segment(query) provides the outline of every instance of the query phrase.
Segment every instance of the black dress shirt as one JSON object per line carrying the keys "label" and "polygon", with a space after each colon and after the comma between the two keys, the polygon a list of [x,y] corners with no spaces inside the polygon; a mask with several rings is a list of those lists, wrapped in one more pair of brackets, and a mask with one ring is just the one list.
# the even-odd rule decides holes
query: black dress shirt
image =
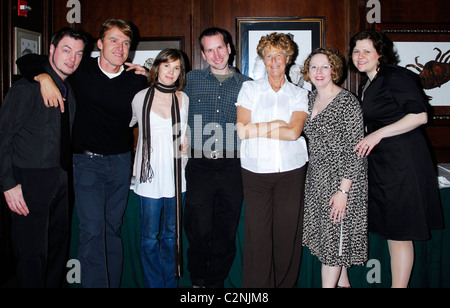
{"label": "black dress shirt", "polygon": [[[0,110],[0,191],[6,191],[18,185],[13,175],[13,165],[20,168],[28,168],[35,169],[59,167],[60,165],[61,112],[59,108],[46,108],[41,95],[39,83],[23,78],[15,83],[9,91]],[[72,89],[68,85],[68,98],[70,114],[70,123],[73,124],[75,112],[75,99]],[[54,71],[48,61],[44,65],[45,70],[53,79],[60,89],[63,81]]]}

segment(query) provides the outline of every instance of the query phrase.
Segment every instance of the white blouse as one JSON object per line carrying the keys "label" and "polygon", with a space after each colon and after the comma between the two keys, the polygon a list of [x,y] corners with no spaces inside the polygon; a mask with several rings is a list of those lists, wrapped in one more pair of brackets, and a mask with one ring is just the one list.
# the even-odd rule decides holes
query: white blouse
{"label": "white blouse", "polygon": [[[131,186],[135,193],[141,196],[155,199],[162,198],[171,198],[175,196],[174,177],[174,162],[173,143],[172,122],[172,118],[164,119],[152,111],[150,113],[151,137],[151,145],[152,151],[150,157],[150,162],[154,175],[152,182],[140,183],[139,179],[141,174],[143,134],[139,134],[134,163],[133,173],[134,181]],[[142,110],[146,93],[148,89],[145,89],[135,95],[132,104],[133,115],[129,126],[131,127],[138,123],[139,127],[142,127]],[[187,126],[187,119],[189,100],[187,95],[182,91],[182,102],[180,112],[182,127],[181,141],[183,142]],[[182,174],[182,191],[186,192],[186,186],[184,165],[183,163]],[[182,158],[187,160],[187,157]]]}
{"label": "white blouse", "polygon": [[[254,81],[248,81],[244,83],[238,97],[236,105],[241,106],[251,111],[251,123],[261,123],[270,122],[276,120],[282,120],[289,123],[291,117],[293,112],[300,111],[304,112],[308,114],[308,91],[291,83],[285,78],[285,82],[281,89],[276,93],[272,88],[267,77]],[[255,138],[242,140],[240,156],[241,156],[241,167],[255,173],[273,173],[290,171],[304,166],[308,160],[308,156],[305,138],[301,137],[294,141],[290,141],[262,138]]]}

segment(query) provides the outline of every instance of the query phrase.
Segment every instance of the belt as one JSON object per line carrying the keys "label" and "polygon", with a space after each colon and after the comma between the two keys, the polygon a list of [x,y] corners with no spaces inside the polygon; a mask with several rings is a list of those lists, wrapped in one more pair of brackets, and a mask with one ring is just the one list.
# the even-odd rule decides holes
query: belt
{"label": "belt", "polygon": [[225,158],[239,158],[239,152],[237,151],[217,151],[219,150],[213,151],[212,151],[191,150],[191,158],[202,158],[211,159],[215,160]]}
{"label": "belt", "polygon": [[82,151],[80,151],[76,154],[80,154],[87,155],[93,157],[103,157],[108,155],[105,155],[96,153],[86,150]]}

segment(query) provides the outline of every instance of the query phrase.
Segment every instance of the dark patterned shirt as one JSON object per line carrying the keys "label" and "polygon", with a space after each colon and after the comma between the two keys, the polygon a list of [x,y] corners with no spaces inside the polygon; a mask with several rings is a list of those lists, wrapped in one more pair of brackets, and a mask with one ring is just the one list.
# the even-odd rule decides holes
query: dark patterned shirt
{"label": "dark patterned shirt", "polygon": [[212,151],[216,150],[221,151],[238,151],[236,128],[236,103],[238,95],[243,83],[252,79],[237,72],[231,66],[230,68],[234,72],[233,76],[220,83],[210,69],[194,70],[187,74],[187,85],[183,91],[189,96],[188,133],[190,129],[190,145],[192,149],[197,150]]}

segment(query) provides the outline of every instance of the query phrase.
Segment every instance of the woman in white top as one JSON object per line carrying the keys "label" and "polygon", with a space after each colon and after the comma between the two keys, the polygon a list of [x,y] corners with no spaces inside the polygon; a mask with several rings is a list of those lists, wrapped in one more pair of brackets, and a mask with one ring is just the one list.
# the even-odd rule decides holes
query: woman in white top
{"label": "woman in white top", "polygon": [[135,158],[133,174],[135,178],[134,190],[140,198],[141,206],[141,258],[143,267],[145,286],[153,288],[176,288],[178,284],[176,277],[179,276],[181,246],[180,225],[180,216],[181,206],[186,188],[183,165],[180,150],[186,147],[185,134],[189,101],[187,95],[181,91],[185,85],[185,63],[182,53],[176,49],[165,49],[157,56],[149,73],[149,79],[150,87],[138,93],[132,102],[133,116],[130,126],[139,125],[139,135]]}
{"label": "woman in white top", "polygon": [[245,82],[238,97],[237,125],[238,135],[243,140],[241,146],[241,159],[245,204],[244,252],[243,261],[243,287],[265,288],[270,287],[294,287],[297,279],[300,265],[301,253],[303,194],[306,164],[308,160],[306,142],[301,135],[308,111],[308,102],[307,91],[290,83],[285,76],[286,67],[291,61],[297,45],[285,34],[274,33],[261,38],[257,48],[258,54],[264,62],[268,76],[258,80]]}

